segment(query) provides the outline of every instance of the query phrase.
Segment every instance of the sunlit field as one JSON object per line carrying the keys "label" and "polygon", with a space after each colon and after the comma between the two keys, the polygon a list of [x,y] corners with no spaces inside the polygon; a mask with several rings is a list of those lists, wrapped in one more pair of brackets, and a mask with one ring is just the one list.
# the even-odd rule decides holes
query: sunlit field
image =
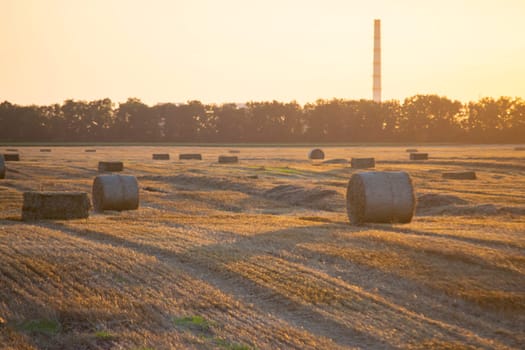
{"label": "sunlit field", "polygon": [[[410,161],[405,147],[324,147],[325,160],[376,157],[376,171],[408,171],[414,183],[418,204],[413,222],[406,224],[380,224],[350,225],[346,212],[345,193],[349,178],[355,171],[347,163],[313,163],[307,159],[309,148],[273,147],[122,147],[100,146],[78,147],[50,147],[52,152],[40,152],[41,147],[18,147],[20,162],[6,162],[7,178],[0,181],[0,349],[399,349],[522,349],[525,343],[525,151],[516,150],[514,145],[494,146],[418,146],[418,151],[430,153],[428,161]],[[140,189],[140,208],[134,211],[91,213],[89,219],[21,222],[22,195],[24,191],[90,191],[99,160],[123,160],[125,174],[136,175]],[[442,171],[475,170],[477,180],[442,179]],[[218,155],[238,155],[239,164],[217,164]],[[179,153],[202,153],[203,160],[178,161]],[[170,153],[171,161],[152,160],[152,153]]]}

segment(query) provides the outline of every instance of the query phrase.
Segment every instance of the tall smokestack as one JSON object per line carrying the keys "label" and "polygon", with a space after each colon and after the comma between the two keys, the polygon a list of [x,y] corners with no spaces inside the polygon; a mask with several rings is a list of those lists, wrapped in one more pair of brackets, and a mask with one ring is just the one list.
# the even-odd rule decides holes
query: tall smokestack
{"label": "tall smokestack", "polygon": [[373,101],[380,103],[381,101],[381,43],[380,20],[375,18],[374,23],[374,44],[373,67]]}

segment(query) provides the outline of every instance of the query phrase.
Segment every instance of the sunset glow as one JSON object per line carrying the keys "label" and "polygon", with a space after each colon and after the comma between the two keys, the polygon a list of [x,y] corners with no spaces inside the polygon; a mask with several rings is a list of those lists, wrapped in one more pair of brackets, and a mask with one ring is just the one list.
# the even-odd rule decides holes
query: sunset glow
{"label": "sunset glow", "polygon": [[525,42],[520,36],[525,30],[525,2],[520,0],[490,1],[354,1],[337,0],[317,1],[246,1],[240,0],[210,1],[138,1],[0,0],[0,100],[23,104],[41,104],[60,103],[68,98],[88,100],[108,97],[115,101],[124,101],[129,97],[137,97],[150,104],[161,102],[182,102],[193,99],[211,103],[269,100],[308,102],[321,98],[372,99],[372,68],[373,18],[380,18],[382,23],[383,99],[402,99],[417,94],[437,94],[464,101],[475,100],[485,96],[525,96]]}

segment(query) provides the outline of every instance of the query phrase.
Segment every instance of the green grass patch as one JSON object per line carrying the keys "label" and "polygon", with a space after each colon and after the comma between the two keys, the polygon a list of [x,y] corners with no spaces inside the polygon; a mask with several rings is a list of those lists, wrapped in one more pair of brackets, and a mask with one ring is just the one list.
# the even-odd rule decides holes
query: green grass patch
{"label": "green grass patch", "polygon": [[212,332],[211,328],[212,324],[202,316],[185,316],[187,317],[175,318],[173,321],[178,328],[185,329],[196,332],[201,333],[210,333]]}
{"label": "green grass patch", "polygon": [[98,339],[105,340],[111,340],[116,338],[114,335],[107,331],[99,331],[95,333],[95,337]]}
{"label": "green grass patch", "polygon": [[43,319],[33,320],[27,321],[23,323],[18,328],[23,331],[48,335],[54,335],[60,332],[61,327],[60,323],[54,320]]}
{"label": "green grass patch", "polygon": [[292,168],[286,167],[265,167],[265,170],[270,172],[274,172],[286,174],[295,175],[304,175],[304,172],[300,170]]}
{"label": "green grass patch", "polygon": [[235,343],[229,342],[228,340],[220,338],[215,338],[214,340],[215,344],[221,348],[221,349],[230,350],[254,350],[254,348],[245,344]]}

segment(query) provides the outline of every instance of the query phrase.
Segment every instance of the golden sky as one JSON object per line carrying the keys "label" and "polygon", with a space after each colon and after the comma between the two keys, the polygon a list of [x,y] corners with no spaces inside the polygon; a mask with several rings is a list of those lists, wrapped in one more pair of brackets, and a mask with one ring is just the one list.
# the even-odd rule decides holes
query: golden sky
{"label": "golden sky", "polygon": [[184,102],[193,98],[208,103],[268,100],[312,102],[319,98],[372,99],[373,19],[378,18],[382,20],[383,100],[400,99],[420,93],[435,93],[464,101],[475,100],[484,96],[525,96],[525,0],[368,0],[31,0],[0,0],[0,100],[21,104],[42,104],[59,103],[68,98],[90,100],[108,97],[117,102],[136,96],[149,104],[160,102]]}

